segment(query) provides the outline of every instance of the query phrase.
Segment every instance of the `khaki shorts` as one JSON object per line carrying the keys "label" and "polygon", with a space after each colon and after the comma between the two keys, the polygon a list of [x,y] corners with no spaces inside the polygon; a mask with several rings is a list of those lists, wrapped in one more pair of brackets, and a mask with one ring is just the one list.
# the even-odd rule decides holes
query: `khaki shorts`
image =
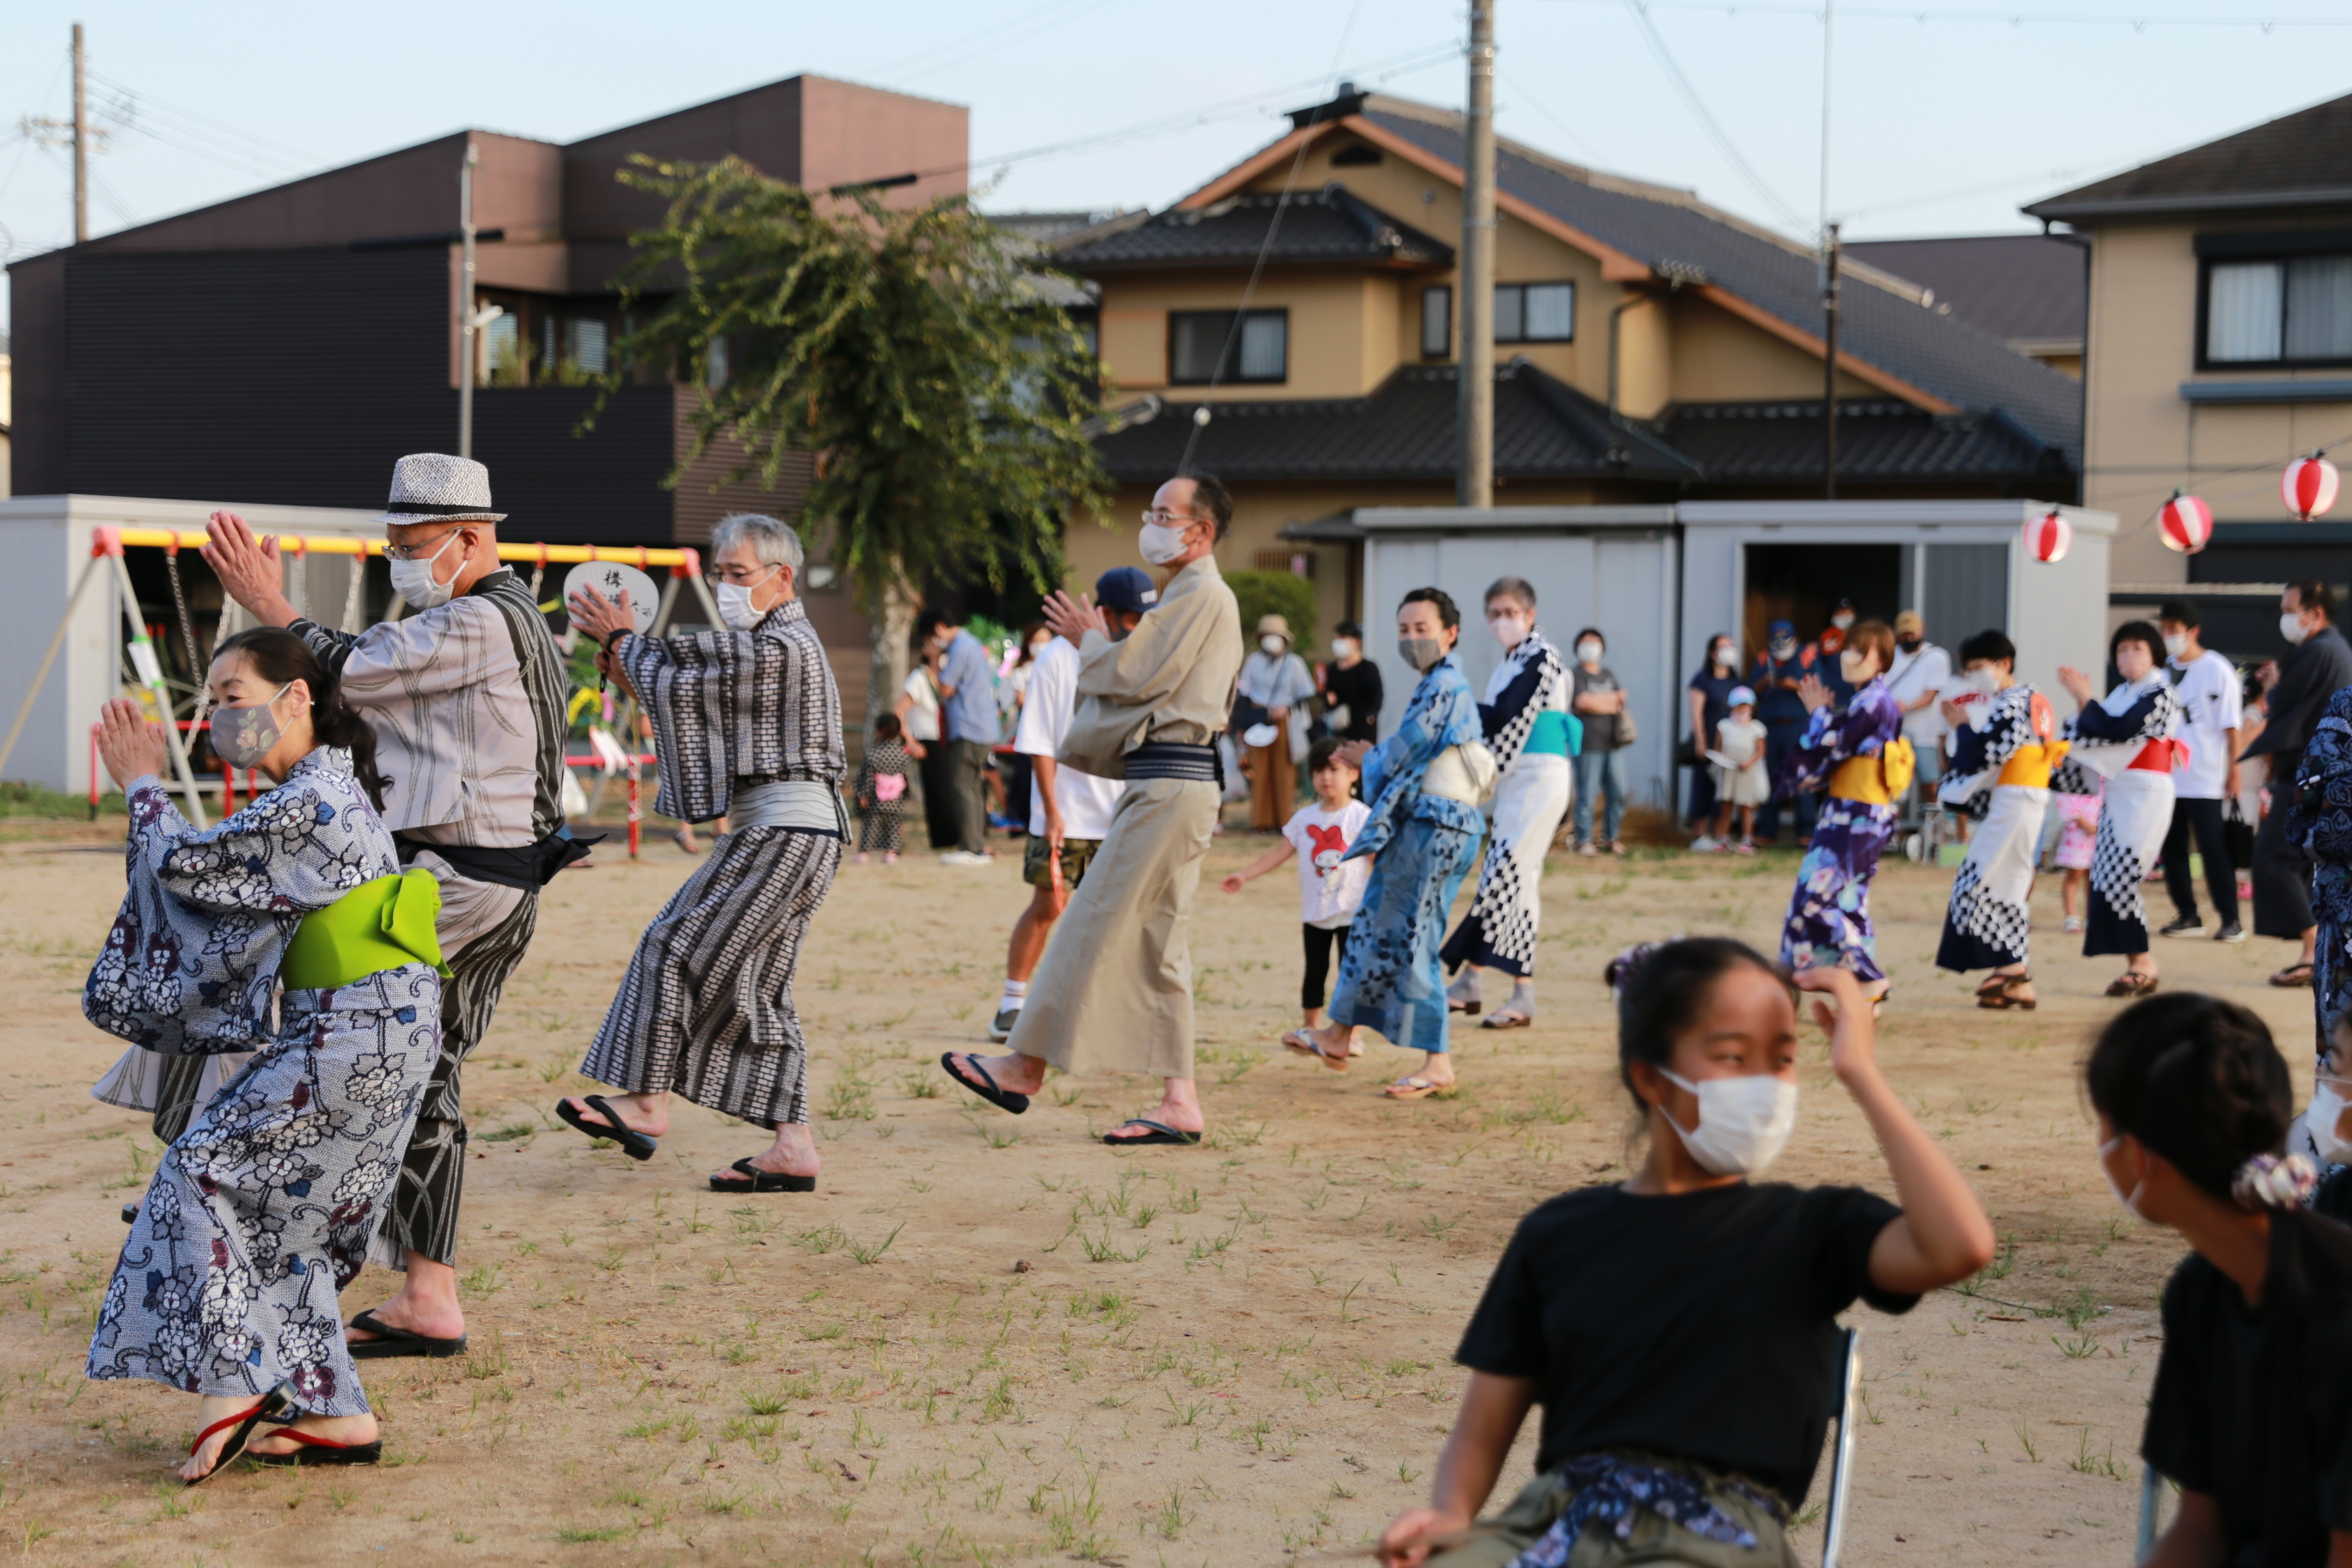
{"label": "khaki shorts", "polygon": [[[1101,840],[1066,837],[1063,841],[1060,860],[1062,877],[1066,890],[1076,890],[1101,846]],[[1024,858],[1024,880],[1033,887],[1047,887],[1050,883],[1047,863],[1047,842],[1044,835],[1033,834],[1027,837]]]}

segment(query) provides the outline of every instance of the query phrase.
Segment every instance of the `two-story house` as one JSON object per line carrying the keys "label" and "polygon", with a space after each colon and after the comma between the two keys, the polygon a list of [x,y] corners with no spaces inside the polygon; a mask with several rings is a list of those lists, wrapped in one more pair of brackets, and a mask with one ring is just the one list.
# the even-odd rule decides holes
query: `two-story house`
{"label": "two-story house", "polygon": [[[1070,551],[1080,579],[1132,553],[1126,525],[1181,462],[1219,476],[1237,499],[1226,566],[1290,567],[1313,576],[1322,625],[1356,613],[1355,508],[1450,503],[1454,497],[1463,139],[1459,113],[1346,87],[1333,101],[1293,113],[1291,131],[1161,212],[1129,214],[1061,239],[1055,258],[1097,289],[1099,355],[1126,417],[1098,446],[1119,488],[1112,531],[1074,527]],[[1823,487],[1824,326],[1816,253],[1673,189],[1603,174],[1504,140],[1497,170],[1496,470],[1498,505],[1818,497]],[[1864,265],[1844,268],[1838,360],[1838,491],[1843,497],[2075,497],[2082,389],[2068,376],[1957,318],[1926,289]]]}

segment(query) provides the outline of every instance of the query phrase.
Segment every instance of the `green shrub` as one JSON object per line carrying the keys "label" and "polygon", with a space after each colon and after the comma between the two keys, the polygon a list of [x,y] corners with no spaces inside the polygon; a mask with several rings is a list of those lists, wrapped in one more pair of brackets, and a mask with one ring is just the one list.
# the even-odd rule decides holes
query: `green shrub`
{"label": "green shrub", "polygon": [[1282,614],[1291,629],[1295,650],[1308,658],[1316,647],[1316,597],[1311,582],[1286,571],[1245,570],[1224,574],[1238,601],[1242,630],[1246,647],[1255,647],[1258,619],[1267,614]]}

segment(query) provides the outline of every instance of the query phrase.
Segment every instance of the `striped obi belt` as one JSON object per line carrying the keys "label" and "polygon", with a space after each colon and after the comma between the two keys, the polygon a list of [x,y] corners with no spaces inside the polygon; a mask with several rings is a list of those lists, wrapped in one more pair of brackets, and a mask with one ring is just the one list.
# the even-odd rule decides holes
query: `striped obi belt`
{"label": "striped obi belt", "polygon": [[1875,805],[1892,805],[1909,784],[1916,770],[1916,753],[1908,739],[1898,737],[1885,744],[1878,753],[1851,758],[1838,766],[1830,776],[1827,791],[1831,797]]}
{"label": "striped obi belt", "polygon": [[2156,739],[2148,742],[2126,766],[2126,771],[2148,771],[2166,773],[2187,767],[2190,749],[2187,742],[2175,739]]}
{"label": "striped obi belt", "polygon": [[2063,759],[2070,748],[2070,742],[2052,741],[2020,747],[2004,763],[1996,779],[1996,784],[2047,789],[2053,771]]}
{"label": "striped obi belt", "polygon": [[365,882],[327,907],[305,915],[288,947],[280,969],[280,982],[289,990],[326,989],[349,985],[382,971],[416,963],[429,965],[446,979],[451,972],[442,961],[436,926],[442,899],[437,881],[425,870],[414,869]]}

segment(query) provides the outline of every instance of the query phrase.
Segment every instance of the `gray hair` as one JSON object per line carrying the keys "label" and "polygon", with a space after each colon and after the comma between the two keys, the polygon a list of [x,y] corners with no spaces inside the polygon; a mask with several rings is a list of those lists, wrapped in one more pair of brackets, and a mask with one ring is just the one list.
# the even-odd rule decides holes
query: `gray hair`
{"label": "gray hair", "polygon": [[724,517],[712,528],[708,552],[713,560],[740,544],[748,542],[758,561],[766,565],[785,565],[799,573],[805,554],[800,536],[790,524],[764,514],[739,513]]}
{"label": "gray hair", "polygon": [[1526,579],[1515,575],[1506,575],[1496,580],[1486,589],[1481,605],[1490,604],[1498,597],[1511,597],[1531,613],[1536,609],[1538,602],[1536,591]]}

